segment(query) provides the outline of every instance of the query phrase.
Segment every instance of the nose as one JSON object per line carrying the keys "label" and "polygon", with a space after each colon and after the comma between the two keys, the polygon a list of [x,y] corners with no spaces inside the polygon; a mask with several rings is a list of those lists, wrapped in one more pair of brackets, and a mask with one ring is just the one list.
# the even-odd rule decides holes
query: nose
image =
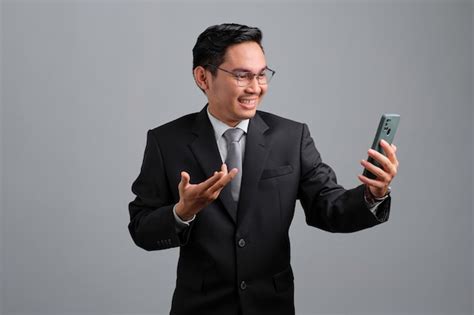
{"label": "nose", "polygon": [[260,94],[262,89],[261,85],[259,84],[256,76],[254,76],[250,83],[245,89],[246,92],[250,94]]}

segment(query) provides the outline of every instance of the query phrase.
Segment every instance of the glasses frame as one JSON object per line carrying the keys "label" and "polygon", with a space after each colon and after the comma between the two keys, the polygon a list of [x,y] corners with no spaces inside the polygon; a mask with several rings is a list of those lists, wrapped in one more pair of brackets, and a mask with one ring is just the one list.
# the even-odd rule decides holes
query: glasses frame
{"label": "glasses frame", "polygon": [[[257,74],[247,71],[243,72],[247,74],[247,78],[249,78],[249,83],[245,85],[239,78],[239,77],[235,72],[224,69],[212,64],[206,64],[206,66],[209,66],[227,73],[233,76],[236,81],[238,86],[241,87],[248,87],[255,78],[257,78],[257,83],[260,85],[268,85],[271,80],[275,74],[277,72],[267,67],[265,67],[263,71],[267,70],[270,71],[271,75],[268,79],[267,77],[267,82],[265,83],[260,83],[259,79],[258,78],[259,74]],[[251,80],[250,75],[252,75],[252,76]]]}

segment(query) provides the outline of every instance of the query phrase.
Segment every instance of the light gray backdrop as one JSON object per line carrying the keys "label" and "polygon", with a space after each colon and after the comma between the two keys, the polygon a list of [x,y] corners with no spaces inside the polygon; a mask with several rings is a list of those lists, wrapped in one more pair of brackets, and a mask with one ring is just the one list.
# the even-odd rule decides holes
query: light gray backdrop
{"label": "light gray backdrop", "polygon": [[167,314],[174,285],[178,249],[146,253],[133,244],[127,230],[128,216],[127,204],[133,197],[129,187],[139,173],[147,130],[175,118],[201,109],[206,100],[195,86],[191,74],[191,50],[199,33],[209,25],[230,21],[261,27],[269,66],[278,71],[261,108],[308,124],[324,160],[335,168],[341,183],[347,187],[358,185],[359,160],[365,158],[381,113],[393,111],[402,115],[397,141],[401,166],[393,187],[392,215],[388,223],[356,234],[332,234],[307,227],[299,204],[291,230],[292,256],[296,287],[296,309],[298,314],[471,314],[473,295],[472,172],[473,140],[473,81],[472,77],[473,3],[469,1],[331,1],[279,3],[251,2],[115,2],[105,1],[7,1],[2,3],[2,98],[0,151],[1,199],[1,309],[4,314]]}

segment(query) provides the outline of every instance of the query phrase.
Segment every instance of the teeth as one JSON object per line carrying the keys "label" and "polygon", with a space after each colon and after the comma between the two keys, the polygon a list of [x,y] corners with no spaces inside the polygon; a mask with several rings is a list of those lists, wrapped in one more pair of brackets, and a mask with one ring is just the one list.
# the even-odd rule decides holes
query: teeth
{"label": "teeth", "polygon": [[241,99],[240,102],[244,104],[250,105],[250,104],[254,105],[256,102],[256,100],[254,99]]}

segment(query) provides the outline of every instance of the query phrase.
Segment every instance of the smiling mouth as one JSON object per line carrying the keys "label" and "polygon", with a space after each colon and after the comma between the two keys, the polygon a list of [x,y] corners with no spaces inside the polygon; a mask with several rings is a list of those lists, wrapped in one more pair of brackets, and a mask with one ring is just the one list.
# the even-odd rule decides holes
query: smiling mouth
{"label": "smiling mouth", "polygon": [[258,101],[259,100],[255,98],[251,99],[246,99],[242,98],[237,100],[239,101],[239,102],[244,105],[250,107],[256,106]]}

